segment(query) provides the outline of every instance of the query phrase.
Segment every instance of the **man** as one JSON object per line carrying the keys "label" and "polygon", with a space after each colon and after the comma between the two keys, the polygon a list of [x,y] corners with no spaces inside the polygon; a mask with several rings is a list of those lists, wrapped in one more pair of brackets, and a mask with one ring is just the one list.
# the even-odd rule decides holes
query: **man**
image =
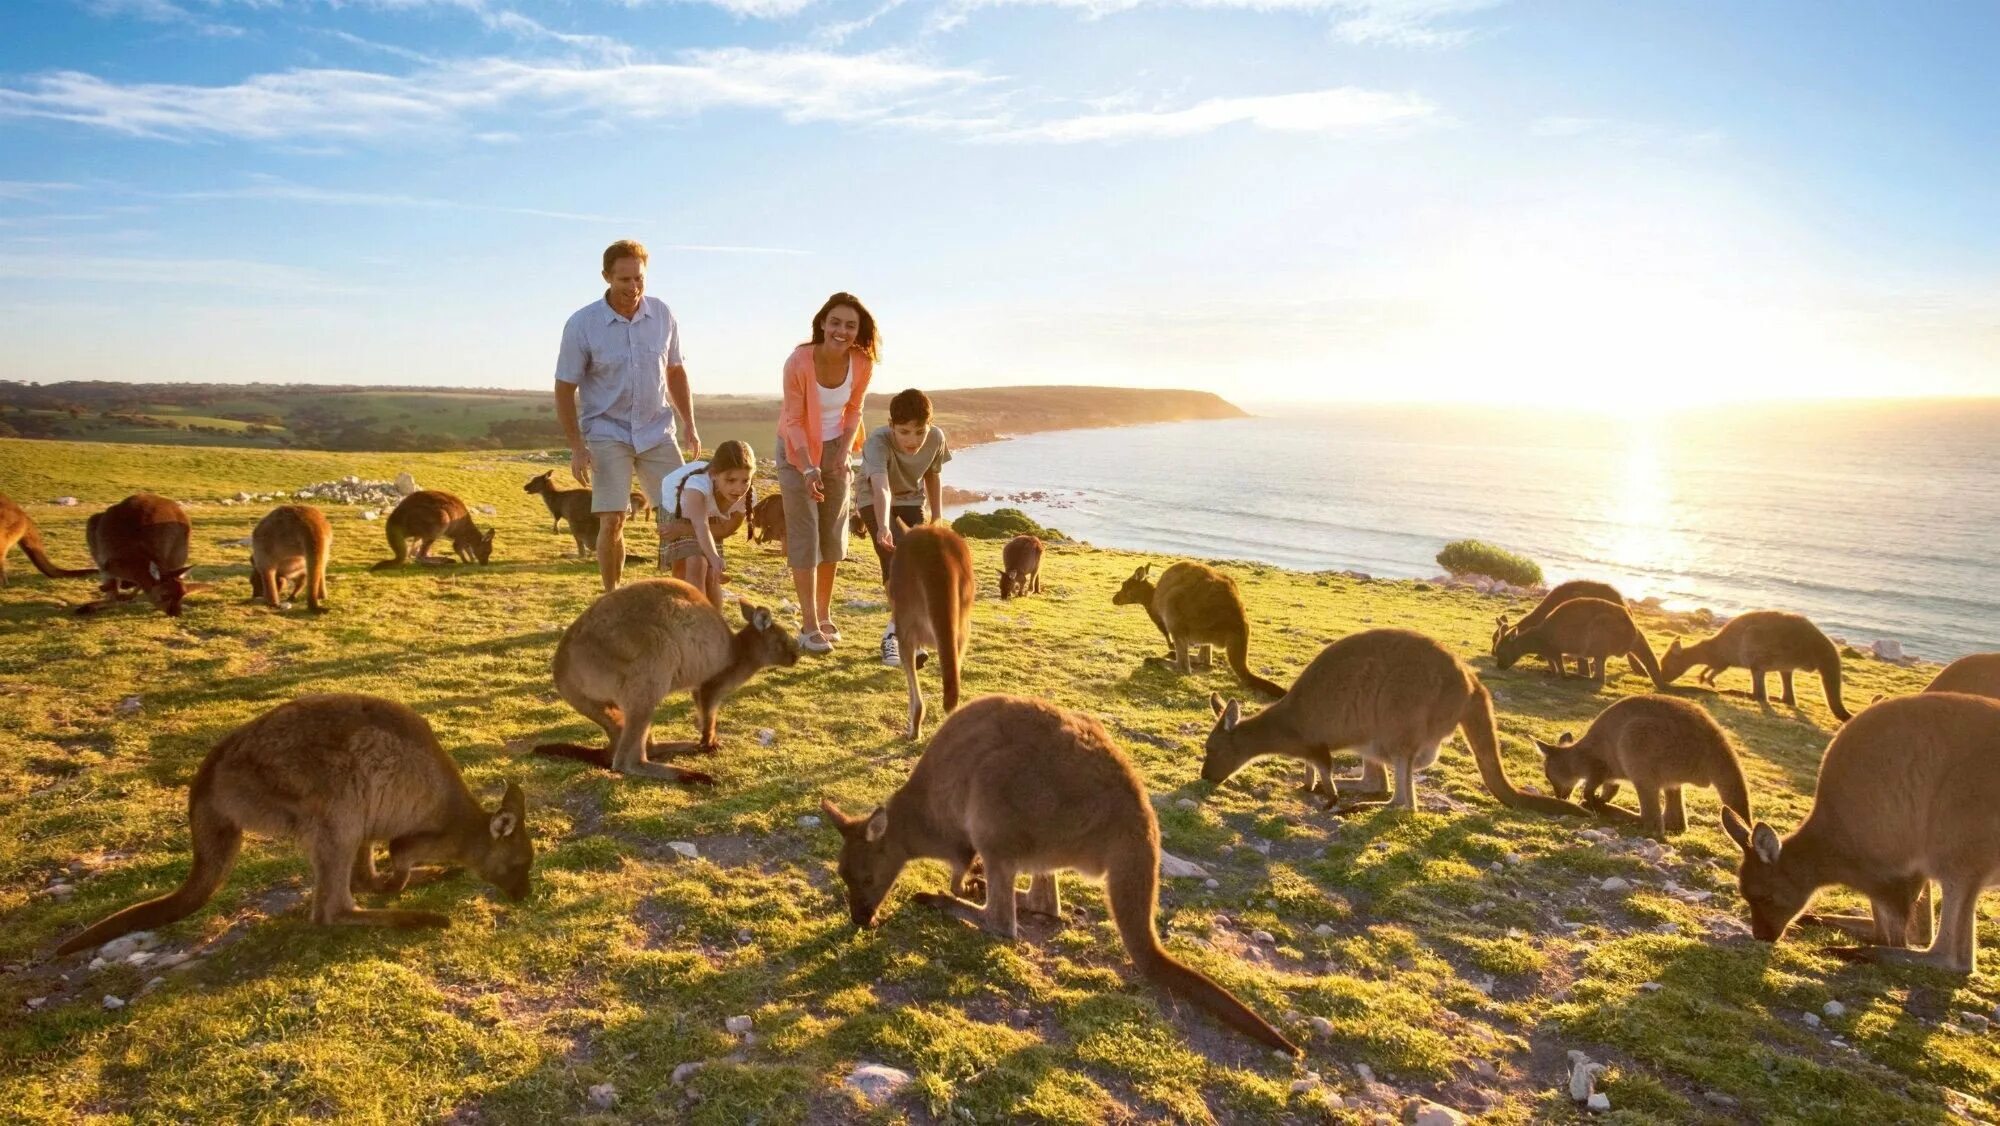
{"label": "man", "polygon": [[680,442],[691,457],[700,450],[686,371],[682,365],[677,323],[664,301],[644,295],[648,251],[637,241],[621,240],[604,249],[601,273],[608,286],[603,298],[575,312],[564,326],[555,375],[556,411],[572,453],[571,472],[579,483],[592,488],[592,510],[600,518],[596,553],[605,592],[617,588],[625,558],[623,528],[634,481],[657,512],[661,508],[660,481],[684,462],[675,440],[678,414]]}

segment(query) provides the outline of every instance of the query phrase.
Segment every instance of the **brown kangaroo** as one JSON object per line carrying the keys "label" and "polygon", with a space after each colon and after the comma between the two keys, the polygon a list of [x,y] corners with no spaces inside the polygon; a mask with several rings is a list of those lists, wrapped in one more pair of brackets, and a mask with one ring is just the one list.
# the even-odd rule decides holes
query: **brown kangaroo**
{"label": "brown kangaroo", "polygon": [[552,517],[552,532],[558,530],[562,521],[568,520],[579,558],[594,555],[599,529],[599,518],[591,510],[592,491],[586,488],[560,489],[553,484],[553,469],[531,479],[524,487],[524,491],[541,496]]}
{"label": "brown kangaroo", "polygon": [[84,614],[133,598],[124,588],[140,593],[170,617],[179,617],[186,595],[206,588],[211,584],[186,582],[191,524],[183,508],[170,499],[142,491],[87,519],[86,535],[93,558],[106,577],[100,585],[104,597],[77,607],[75,613]]}
{"label": "brown kangaroo", "polygon": [[753,542],[784,543],[786,536],[786,522],[782,495],[774,491],[756,503],[745,525],[745,537]]}
{"label": "brown kangaroo", "polygon": [[1289,692],[1256,716],[1242,717],[1239,703],[1210,696],[1219,718],[1207,741],[1202,778],[1218,786],[1255,758],[1274,755],[1306,763],[1324,780],[1313,784],[1331,809],[1338,797],[1331,769],[1331,752],[1353,748],[1363,757],[1362,791],[1375,796],[1364,804],[1379,804],[1387,795],[1385,772],[1395,771],[1395,792],[1389,804],[1406,810],[1416,808],[1415,772],[1431,765],[1455,726],[1465,735],[1488,791],[1506,807],[1585,816],[1590,811],[1571,802],[1516,790],[1504,773],[1491,697],[1472,670],[1432,638],[1406,629],[1374,629],[1350,635],[1327,646],[1304,670]]}
{"label": "brown kangaroo", "polygon": [[1605,683],[1608,658],[1623,655],[1649,675],[1657,688],[1666,686],[1661,671],[1646,639],[1623,604],[1595,598],[1574,598],[1559,605],[1538,624],[1506,633],[1494,644],[1494,664],[1501,670],[1510,669],[1523,655],[1534,654],[1547,658],[1554,676],[1568,676],[1563,657],[1574,654],[1599,689]]}
{"label": "brown kangaroo", "polygon": [[1953,661],[1925,688],[1924,692],[1957,692],[2000,699],[2000,653],[1981,653],[1966,656]]}
{"label": "brown kangaroo", "polygon": [[494,530],[480,531],[464,502],[453,494],[439,490],[421,490],[402,498],[385,523],[385,533],[394,558],[376,563],[372,569],[381,570],[410,562],[409,543],[412,538],[418,540],[415,561],[432,564],[448,562],[429,557],[432,543],[441,536],[448,538],[459,561],[489,563],[494,536]]}
{"label": "brown kangaroo", "polygon": [[1207,645],[1223,643],[1230,667],[1242,685],[1272,700],[1284,695],[1286,689],[1251,672],[1246,659],[1250,625],[1235,583],[1228,575],[1202,564],[1181,561],[1166,568],[1157,585],[1148,580],[1152,564],[1139,567],[1112,598],[1113,605],[1141,605],[1167,639],[1175,665],[1183,675],[1189,672],[1190,647]]}
{"label": "brown kangaroo", "polygon": [[918,655],[923,648],[936,648],[940,659],[943,707],[948,716],[957,706],[965,649],[969,638],[970,614],[975,595],[974,564],[969,547],[959,534],[947,527],[933,524],[910,529],[903,534],[891,557],[887,587],[889,603],[905,674],[909,701],[907,737],[915,741],[920,735],[925,708],[917,677]]}
{"label": "brown kangaroo", "polygon": [[1769,704],[1765,683],[1767,671],[1779,672],[1783,704],[1796,707],[1792,678],[1794,670],[1816,670],[1821,676],[1828,706],[1835,717],[1844,722],[1852,717],[1841,702],[1841,666],[1838,650],[1830,640],[1806,618],[1797,614],[1769,610],[1748,612],[1731,619],[1715,636],[1685,648],[1677,637],[1661,659],[1663,685],[1672,682],[1696,665],[1706,666],[1698,679],[1712,686],[1718,674],[1732,667],[1746,667],[1750,672],[1755,700],[1760,704]]}
{"label": "brown kangaroo", "polygon": [[1655,834],[1684,832],[1687,826],[1682,797],[1682,786],[1714,786],[1723,805],[1747,820],[1752,818],[1748,788],[1738,757],[1721,727],[1699,706],[1671,696],[1645,695],[1623,698],[1600,712],[1580,740],[1565,732],[1556,745],[1537,740],[1552,793],[1567,800],[1581,781],[1586,802],[1607,807],[1621,780],[1633,783],[1640,806],[1639,822],[1644,831]]}
{"label": "brown kangaroo", "polygon": [[332,553],[332,529],[320,510],[308,505],[283,505],[269,512],[255,527],[252,538],[251,584],[253,597],[262,597],[270,608],[279,608],[281,583],[289,587],[281,599],[295,600],[303,588],[311,613],[325,612],[326,589],[325,572]]}
{"label": "brown kangaroo", "polygon": [[[1776,942],[1822,886],[1851,886],[1869,898],[1873,916],[1822,920],[1862,934],[1875,945],[1836,953],[1878,961],[1921,964],[1966,974],[1976,968],[1976,899],[2000,874],[2000,783],[2000,701],[1958,693],[1923,693],[1891,699],[1867,707],[1837,733],[1822,757],[1813,807],[1804,822],[1782,841],[1767,823],[1752,826],[1725,810],[1724,826],[1743,851],[1738,884],[1750,908],[1753,934],[1761,940]],[[1922,952],[1905,948],[1931,922],[1919,896],[1932,878],[1942,886],[1942,913],[1935,940]]]}
{"label": "brown kangaroo", "polygon": [[[400,703],[366,695],[318,695],[284,703],[225,736],[203,760],[190,787],[188,803],[193,852],[191,870],[179,890],[116,912],[59,946],[58,955],[97,946],[129,932],[161,926],[194,913],[218,891],[236,860],[244,831],[294,838],[303,846],[314,871],[311,917],[318,923],[409,927],[449,925],[446,916],[426,911],[358,909],[354,890],[396,895],[407,885],[414,865],[429,861],[466,866],[517,902],[528,894],[532,857],[522,789],[510,783],[497,810],[482,809],[423,717]],[[387,841],[392,873],[377,875],[372,844]]]}
{"label": "brown kangaroo", "polygon": [[999,586],[1000,596],[1003,601],[1017,595],[1040,592],[1039,569],[1044,550],[1043,542],[1037,537],[1023,534],[1013,538],[1003,547],[1002,567]]}
{"label": "brown kangaroo", "polygon": [[[741,604],[745,626],[732,635],[722,614],[695,587],[675,578],[636,581],[598,598],[566,630],[556,649],[553,665],[556,687],[571,706],[606,732],[609,745],[599,748],[567,743],[538,744],[535,753],[575,759],[626,774],[689,783],[713,784],[711,775],[648,760],[649,751],[692,749],[711,754],[720,748],[715,731],[722,702],[762,667],[795,665],[799,652],[790,632],[774,624],[771,613],[746,601]],[[663,745],[649,743],[652,715],[667,695],[692,688],[701,736],[699,744]]]}
{"label": "brown kangaroo", "polygon": [[48,556],[39,530],[23,508],[4,494],[0,494],[0,587],[5,587],[7,580],[6,553],[17,543],[36,569],[46,576],[53,578],[78,578],[97,575],[96,568],[65,569],[55,566]]}
{"label": "brown kangaroo", "polygon": [[[951,895],[919,894],[913,898],[1010,940],[1018,937],[1015,884],[1019,873],[1032,876],[1024,904],[1029,912],[1061,917],[1057,872],[1067,869],[1104,879],[1112,918],[1139,973],[1180,999],[1199,1006],[1230,1027],[1271,1048],[1297,1055],[1299,1048],[1222,987],[1166,952],[1156,932],[1160,854],[1158,826],[1142,779],[1096,720],[1035,699],[989,695],[970,703],[942,724],[904,785],[868,816],[849,817],[828,799],[820,808],[844,839],[838,868],[846,889],[851,919],[857,928],[874,927],[878,910],[909,860],[940,859],[951,869]],[[986,871],[985,905],[965,901],[965,877],[976,856]]]}
{"label": "brown kangaroo", "polygon": [[[1505,615],[1498,616],[1491,652],[1497,657],[1501,641],[1511,633],[1533,628],[1541,624],[1555,608],[1570,600],[1578,598],[1594,598],[1625,605],[1623,595],[1609,584],[1590,580],[1570,580],[1558,585],[1547,593],[1534,609],[1517,623],[1510,623]],[[1642,665],[1632,661],[1631,666],[1634,672],[1643,672]],[[1591,673],[1586,663],[1577,671],[1585,676]]]}

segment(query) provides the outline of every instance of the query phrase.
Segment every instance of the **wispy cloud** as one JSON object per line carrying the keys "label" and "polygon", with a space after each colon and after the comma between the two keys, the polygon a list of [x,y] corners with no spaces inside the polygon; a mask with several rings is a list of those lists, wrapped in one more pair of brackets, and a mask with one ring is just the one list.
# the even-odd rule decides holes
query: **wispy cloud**
{"label": "wispy cloud", "polygon": [[56,193],[81,190],[82,185],[69,182],[4,180],[0,180],[0,200],[31,200],[42,199]]}
{"label": "wispy cloud", "polygon": [[1326,14],[1334,19],[1331,30],[1336,39],[1350,43],[1432,48],[1454,46],[1466,41],[1474,33],[1460,22],[1462,18],[1500,5],[1506,0],[948,0],[932,15],[933,30],[949,30],[962,24],[977,9],[1013,6],[1038,6],[1073,9],[1095,18],[1152,7],[1261,12],[1301,12]]}
{"label": "wispy cloud", "polygon": [[1593,116],[1551,115],[1535,119],[1528,125],[1528,132],[1534,137],[1560,139],[1584,139],[1622,147],[1669,146],[1676,145],[1693,149],[1708,149],[1722,144],[1727,136],[1717,128],[1691,131],[1648,123]]}
{"label": "wispy cloud", "polygon": [[78,255],[69,253],[27,254],[0,253],[0,280],[68,281],[121,285],[154,284],[187,287],[209,287],[325,293],[353,293],[361,290],[335,281],[316,270],[257,261],[217,258],[154,258]]}
{"label": "wispy cloud", "polygon": [[233,38],[245,34],[244,29],[230,24],[216,22],[171,0],[80,0],[84,10],[99,17],[117,19],[134,19],[149,23],[184,27],[198,34],[218,38]]}
{"label": "wispy cloud", "polygon": [[1063,143],[1172,138],[1204,133],[1229,125],[1246,124],[1273,131],[1328,134],[1352,134],[1403,129],[1440,120],[1435,107],[1420,97],[1352,88],[1333,89],[1269,96],[1214,98],[1183,109],[1101,113],[1058,119],[996,133],[984,139],[1003,142],[1044,141]]}

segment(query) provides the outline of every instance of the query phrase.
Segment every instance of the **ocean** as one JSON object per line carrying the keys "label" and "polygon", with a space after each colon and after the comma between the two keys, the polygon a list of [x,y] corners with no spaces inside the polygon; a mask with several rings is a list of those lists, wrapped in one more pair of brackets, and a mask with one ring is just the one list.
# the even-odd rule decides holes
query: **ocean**
{"label": "ocean", "polygon": [[1383,406],[1268,408],[1254,418],[1031,434],[958,452],[945,471],[947,484],[1011,499],[968,506],[985,510],[1008,503],[1080,540],[1162,556],[1246,559],[1307,571],[1356,569],[1383,578],[1429,578],[1442,572],[1433,557],[1450,540],[1476,537],[1538,561],[1550,585],[1575,576],[1609,580],[1633,600],[1657,595],[1670,608],[1708,607],[1723,615],[1761,608],[1794,610],[1858,647],[1893,638],[1913,655],[1940,660],[2000,647],[2000,399],[1921,402],[1734,407],[1626,418],[1502,409]]}

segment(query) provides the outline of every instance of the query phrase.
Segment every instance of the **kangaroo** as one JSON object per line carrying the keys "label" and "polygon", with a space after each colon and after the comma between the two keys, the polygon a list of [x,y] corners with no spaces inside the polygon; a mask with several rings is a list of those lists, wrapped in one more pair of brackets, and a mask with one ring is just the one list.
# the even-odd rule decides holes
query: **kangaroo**
{"label": "kangaroo", "polygon": [[169,617],[179,617],[186,595],[208,588],[211,584],[187,582],[191,523],[182,507],[170,499],[142,491],[88,518],[85,534],[93,557],[105,578],[99,588],[104,597],[77,607],[75,613],[84,614],[133,598],[126,588],[142,594]]}
{"label": "kangaroo", "polygon": [[1241,684],[1271,700],[1283,696],[1286,689],[1251,672],[1247,659],[1249,624],[1236,584],[1229,576],[1202,564],[1181,561],[1166,568],[1156,586],[1148,580],[1152,564],[1141,566],[1127,579],[1112,599],[1113,605],[1141,605],[1168,641],[1172,659],[1183,676],[1189,672],[1189,650],[1194,645],[1206,646],[1218,642],[1223,643],[1231,669]]}
{"label": "kangaroo", "polygon": [[552,517],[552,532],[557,531],[564,520],[568,520],[579,558],[594,555],[600,520],[591,510],[592,491],[586,488],[558,489],[552,482],[552,470],[531,479],[524,487],[524,491],[541,496]]}
{"label": "kangaroo", "polygon": [[786,522],[782,495],[774,491],[756,503],[745,525],[744,536],[752,542],[783,543],[786,537]]}
{"label": "kangaroo", "polygon": [[1039,570],[1044,548],[1043,541],[1032,535],[1020,535],[1011,539],[1003,549],[999,588],[1002,601],[1017,595],[1040,592]]}
{"label": "kangaroo", "polygon": [[[1558,585],[1549,591],[1533,610],[1517,623],[1510,623],[1506,615],[1498,615],[1492,645],[1493,655],[1497,657],[1501,641],[1511,633],[1534,628],[1542,623],[1555,608],[1572,599],[1579,598],[1594,598],[1625,605],[1625,600],[1620,592],[1608,584],[1589,580],[1571,580]],[[1643,671],[1641,665],[1635,662],[1630,665],[1635,672]],[[1579,672],[1588,676],[1589,670],[1586,664]]]}
{"label": "kangaroo", "polygon": [[1606,807],[1622,781],[1631,781],[1638,795],[1642,830],[1655,834],[1684,832],[1687,826],[1682,799],[1682,786],[1713,786],[1723,805],[1747,820],[1752,817],[1748,788],[1738,757],[1721,727],[1699,706],[1671,696],[1648,695],[1623,698],[1606,708],[1593,721],[1580,740],[1565,732],[1556,745],[1537,740],[1552,794],[1567,800],[1581,781],[1586,801]]}
{"label": "kangaroo", "polygon": [[[1267,1047],[1298,1055],[1295,1045],[1221,986],[1166,952],[1156,931],[1160,854],[1159,831],[1143,780],[1096,719],[1036,699],[988,695],[972,702],[943,723],[904,784],[868,816],[848,816],[828,799],[820,807],[843,840],[839,868],[855,927],[874,927],[878,909],[911,859],[940,859],[951,869],[951,895],[919,894],[916,899],[1009,940],[1017,938],[1016,875],[1031,875],[1026,910],[1060,918],[1059,870],[1104,878],[1112,916],[1136,969],[1150,981]],[[965,876],[976,856],[987,874],[984,907],[964,900]]]}
{"label": "kangaroo", "polygon": [[[1783,839],[1765,822],[1748,825],[1731,811],[1724,812],[1724,827],[1742,850],[1738,885],[1750,908],[1753,934],[1760,940],[1777,942],[1820,887],[1838,883],[1855,888],[1870,899],[1873,917],[1821,920],[1861,932],[1874,945],[1836,953],[1876,961],[1921,964],[1966,974],[1976,968],[1976,899],[2000,874],[2000,783],[2000,701],[1958,693],[1923,693],[1890,699],[1867,707],[1836,734],[1822,757],[1813,806],[1802,825]],[[1942,913],[1935,940],[1922,952],[1907,949],[1912,934],[1929,929],[1929,909],[1912,913],[1931,878],[1942,886]]]}
{"label": "kangaroo", "polygon": [[303,588],[311,613],[325,612],[326,587],[325,574],[332,549],[332,530],[324,515],[315,507],[304,505],[283,505],[269,512],[255,527],[252,538],[251,586],[253,598],[262,597],[271,609],[279,608],[281,582],[290,587],[282,599],[295,600]]}
{"label": "kangaroo", "polygon": [[1339,797],[1331,769],[1331,752],[1354,747],[1365,762],[1360,790],[1371,799],[1353,804],[1380,804],[1387,797],[1386,772],[1395,771],[1394,808],[1415,809],[1415,772],[1431,765],[1455,726],[1464,733],[1488,791],[1506,807],[1586,816],[1590,811],[1572,802],[1516,790],[1504,773],[1490,695],[1470,668],[1436,641],[1420,633],[1398,629],[1374,629],[1350,635],[1327,646],[1300,675],[1290,691],[1258,715],[1243,718],[1239,703],[1210,695],[1218,719],[1207,740],[1202,778],[1219,786],[1253,760],[1270,754],[1306,763],[1321,781],[1309,783],[1331,809]]}
{"label": "kangaroo", "polygon": [[48,556],[39,530],[23,508],[4,494],[0,494],[0,587],[5,587],[7,582],[6,554],[17,543],[36,569],[46,576],[53,578],[76,578],[96,576],[96,568],[65,569],[55,566]]}
{"label": "kangaroo", "polygon": [[[120,910],[60,945],[58,955],[95,947],[127,933],[171,923],[196,911],[221,887],[237,857],[244,831],[295,838],[307,853],[315,875],[310,917],[317,923],[413,927],[449,925],[447,916],[425,911],[357,909],[354,890],[396,895],[408,884],[413,865],[429,861],[465,865],[517,902],[528,894],[532,854],[521,787],[510,783],[497,810],[482,809],[425,719],[404,705],[378,697],[343,694],[308,696],[280,705],[225,736],[205,757],[192,782],[188,802],[193,851],[191,870],[178,891]],[[387,841],[392,872],[377,874],[372,844]]]}
{"label": "kangaroo", "polygon": [[744,627],[732,635],[723,616],[697,588],[675,578],[639,580],[600,596],[566,629],[552,661],[556,688],[572,707],[605,731],[610,742],[602,749],[561,742],[537,745],[535,753],[575,759],[631,775],[695,784],[713,784],[711,775],[648,760],[649,749],[670,752],[674,747],[649,743],[652,715],[667,695],[693,688],[701,739],[693,748],[708,754],[719,750],[716,728],[721,703],[762,667],[796,665],[799,650],[789,631],[775,625],[770,611],[743,601]]}
{"label": "kangaroo", "polygon": [[1716,675],[1733,667],[1746,667],[1751,675],[1754,699],[1765,706],[1769,703],[1765,683],[1767,671],[1779,672],[1783,704],[1796,707],[1792,678],[1794,670],[1818,670],[1831,713],[1843,723],[1852,717],[1841,701],[1841,666],[1837,647],[1816,627],[1802,615],[1778,611],[1753,611],[1735,617],[1712,637],[1685,648],[1677,637],[1661,659],[1662,685],[1673,682],[1695,665],[1705,666],[1700,681],[1713,686]]}
{"label": "kangaroo", "polygon": [[958,706],[961,672],[969,633],[971,608],[975,595],[974,565],[969,547],[959,533],[940,525],[925,525],[905,531],[890,558],[888,597],[906,681],[909,701],[907,737],[914,742],[920,735],[925,708],[917,676],[919,654],[923,648],[935,648],[940,658],[943,708],[948,715]]}
{"label": "kangaroo", "polygon": [[1494,664],[1501,670],[1510,669],[1523,655],[1538,654],[1548,660],[1554,676],[1568,676],[1563,657],[1574,654],[1600,690],[1605,682],[1608,658],[1622,654],[1648,674],[1657,688],[1665,686],[1661,670],[1644,636],[1623,604],[1594,598],[1574,598],[1559,605],[1538,624],[1506,633],[1494,644]]}
{"label": "kangaroo", "polygon": [[415,556],[416,561],[431,564],[448,562],[430,557],[429,552],[434,541],[441,536],[448,537],[459,562],[489,563],[494,536],[494,530],[480,531],[463,501],[453,494],[439,490],[421,490],[402,498],[385,523],[385,533],[394,558],[376,563],[372,569],[380,570],[403,565],[410,560],[408,540],[419,540]]}
{"label": "kangaroo", "polygon": [[2000,699],[2000,653],[1981,653],[1959,658],[1946,667],[1923,691],[1927,693],[1944,692],[1957,692]]}

